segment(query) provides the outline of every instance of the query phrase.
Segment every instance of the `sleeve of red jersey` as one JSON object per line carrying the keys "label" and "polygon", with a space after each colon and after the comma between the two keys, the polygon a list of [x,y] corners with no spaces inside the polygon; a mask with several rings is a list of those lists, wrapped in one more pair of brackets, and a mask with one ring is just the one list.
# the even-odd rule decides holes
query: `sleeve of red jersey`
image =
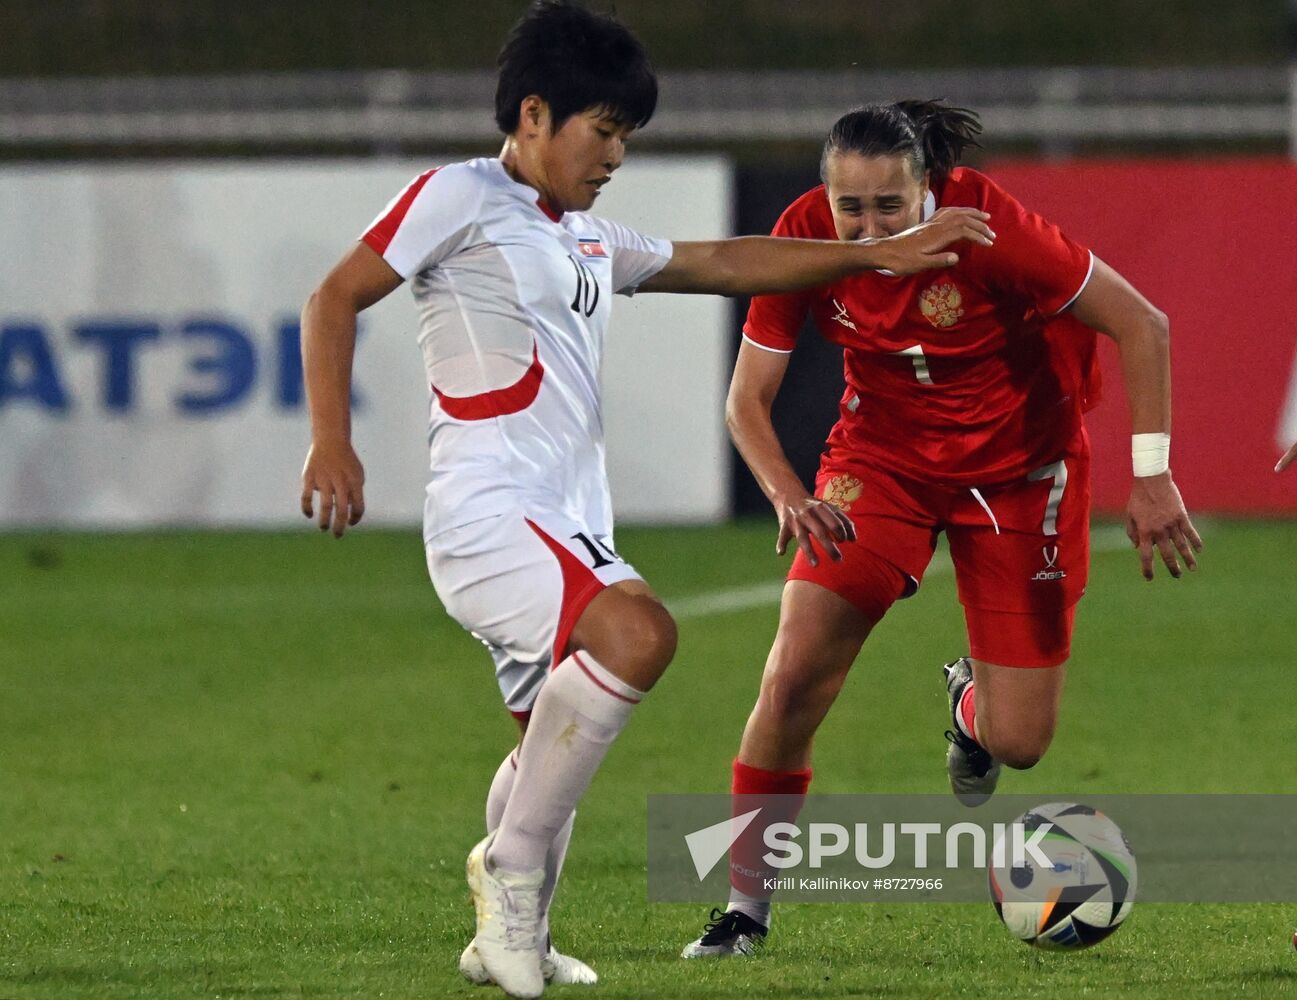
{"label": "sleeve of red jersey", "polygon": [[1060,228],[1027,209],[1008,193],[985,178],[986,188],[984,209],[991,215],[990,225],[997,235],[992,248],[976,248],[968,252],[969,262],[983,271],[990,284],[1015,292],[1034,304],[1041,315],[1050,316],[1060,313],[1074,302],[1088,282],[1093,269],[1093,256],[1090,250],[1069,238]]}
{"label": "sleeve of red jersey", "polygon": [[582,240],[582,253],[592,257],[606,254],[611,257],[613,291],[618,294],[633,295],[639,286],[664,268],[673,256],[673,245],[668,241],[646,236],[622,224],[594,216],[586,216],[599,235],[599,243]]}
{"label": "sleeve of red jersey", "polygon": [[359,238],[377,253],[403,278],[407,279],[424,268],[435,265],[459,249],[477,218],[483,196],[481,183],[467,166],[457,164],[427,171],[412,180],[384,209]]}
{"label": "sleeve of red jersey", "polygon": [[[756,296],[752,298],[743,329],[743,339],[762,349],[777,353],[791,353],[813,299],[812,289],[798,292]],[[771,233],[775,237],[808,238],[812,236],[804,220],[800,199],[782,213]]]}

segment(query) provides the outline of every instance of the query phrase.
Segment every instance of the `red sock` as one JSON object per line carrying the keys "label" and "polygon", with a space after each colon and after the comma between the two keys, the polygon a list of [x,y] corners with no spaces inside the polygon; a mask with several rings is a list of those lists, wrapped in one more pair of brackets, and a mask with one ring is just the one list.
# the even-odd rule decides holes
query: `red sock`
{"label": "red sock", "polygon": [[[769,898],[772,892],[764,886],[764,880],[776,877],[778,873],[763,862],[762,855],[768,852],[764,842],[764,831],[770,824],[794,821],[801,810],[812,776],[812,769],[792,771],[770,771],[749,766],[736,759],[733,764],[732,815],[737,816],[758,808],[762,810],[735,841],[730,851],[730,879],[732,887],[747,896],[756,899]],[[748,796],[774,797],[754,800]]]}
{"label": "red sock", "polygon": [[966,735],[976,742],[974,684],[970,682],[962,693],[958,709],[959,718]]}

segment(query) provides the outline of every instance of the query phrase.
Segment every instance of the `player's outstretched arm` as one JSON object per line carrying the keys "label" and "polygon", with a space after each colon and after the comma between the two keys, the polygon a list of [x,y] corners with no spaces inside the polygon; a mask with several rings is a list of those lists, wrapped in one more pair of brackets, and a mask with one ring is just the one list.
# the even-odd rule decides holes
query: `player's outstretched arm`
{"label": "player's outstretched arm", "polygon": [[318,524],[321,531],[332,529],[334,536],[340,538],[348,525],[356,525],[364,514],[364,469],[351,444],[350,393],[357,313],[383,298],[403,282],[399,275],[365,243],[359,243],[339,262],[305,303],[301,319],[301,346],[312,437],[302,475],[301,511],[308,519],[315,516],[313,496],[319,494]]}
{"label": "player's outstretched arm", "polygon": [[1169,327],[1167,318],[1117,272],[1095,257],[1093,274],[1073,307],[1073,314],[1083,323],[1111,337],[1118,345],[1132,418],[1132,452],[1135,477],[1128,507],[1127,534],[1139,551],[1143,577],[1153,580],[1155,548],[1173,578],[1182,574],[1177,552],[1191,571],[1197,568],[1195,553],[1202,550],[1202,541],[1188,514],[1167,465],[1171,419]]}
{"label": "player's outstretched arm", "polygon": [[726,419],[732,440],[775,510],[780,524],[775,553],[782,555],[793,538],[813,567],[819,563],[815,544],[835,562],[842,559],[837,543],[855,540],[854,524],[842,510],[810,495],[788,461],[773,427],[771,408],[787,368],[789,355],[767,351],[745,341],[741,346],[726,404]]}
{"label": "player's outstretched arm", "polygon": [[640,286],[640,291],[715,294],[731,296],[787,292],[826,284],[866,270],[888,270],[897,274],[910,274],[929,269],[948,267],[959,261],[958,254],[948,248],[962,240],[989,246],[995,241],[986,213],[970,208],[948,208],[937,211],[930,220],[894,236],[850,242],[761,237],[742,237],[724,240],[674,243],[672,258],[662,270]]}
{"label": "player's outstretched arm", "polygon": [[1275,467],[1275,472],[1282,472],[1297,459],[1297,442],[1294,442],[1280,459]]}

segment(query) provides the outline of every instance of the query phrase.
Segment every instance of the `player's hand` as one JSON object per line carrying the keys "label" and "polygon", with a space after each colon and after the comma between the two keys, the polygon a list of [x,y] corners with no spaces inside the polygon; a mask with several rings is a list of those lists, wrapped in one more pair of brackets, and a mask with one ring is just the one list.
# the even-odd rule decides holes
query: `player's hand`
{"label": "player's hand", "polygon": [[1275,467],[1275,472],[1282,472],[1297,459],[1297,442],[1295,442],[1285,453],[1278,462]]}
{"label": "player's hand", "polygon": [[1202,541],[1189,517],[1169,471],[1156,476],[1135,478],[1128,507],[1127,534],[1133,544],[1139,551],[1143,576],[1150,581],[1154,576],[1154,552],[1155,548],[1172,576],[1178,579],[1182,574],[1177,552],[1190,570],[1196,570],[1197,564],[1194,553],[1202,550]]}
{"label": "player's hand", "polygon": [[875,249],[884,251],[887,261],[882,266],[896,274],[907,275],[930,269],[948,267],[958,262],[958,253],[946,249],[956,242],[967,241],[988,247],[994,244],[995,234],[988,224],[991,215],[976,208],[941,208],[928,220],[895,236],[869,241]]}
{"label": "player's hand", "polygon": [[322,532],[331,529],[334,537],[341,538],[347,526],[357,525],[364,514],[363,486],[364,482],[364,468],[348,441],[323,442],[313,441],[308,452],[302,476],[301,511],[308,519],[316,516],[313,504],[313,495],[319,493],[318,527]]}
{"label": "player's hand", "polygon": [[819,558],[814,542],[834,561],[841,561],[843,557],[837,543],[856,540],[855,527],[849,516],[835,505],[803,493],[776,497],[774,503],[779,522],[779,531],[775,553],[783,556],[790,540],[796,539],[797,544],[811,565],[818,566]]}

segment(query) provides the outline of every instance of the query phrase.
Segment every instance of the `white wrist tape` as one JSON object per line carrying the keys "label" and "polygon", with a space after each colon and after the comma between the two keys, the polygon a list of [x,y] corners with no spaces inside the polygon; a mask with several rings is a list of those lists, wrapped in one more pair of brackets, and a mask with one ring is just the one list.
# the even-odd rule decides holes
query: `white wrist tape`
{"label": "white wrist tape", "polygon": [[1170,433],[1141,433],[1132,435],[1132,463],[1134,477],[1146,477],[1159,475],[1166,472],[1169,466]]}

